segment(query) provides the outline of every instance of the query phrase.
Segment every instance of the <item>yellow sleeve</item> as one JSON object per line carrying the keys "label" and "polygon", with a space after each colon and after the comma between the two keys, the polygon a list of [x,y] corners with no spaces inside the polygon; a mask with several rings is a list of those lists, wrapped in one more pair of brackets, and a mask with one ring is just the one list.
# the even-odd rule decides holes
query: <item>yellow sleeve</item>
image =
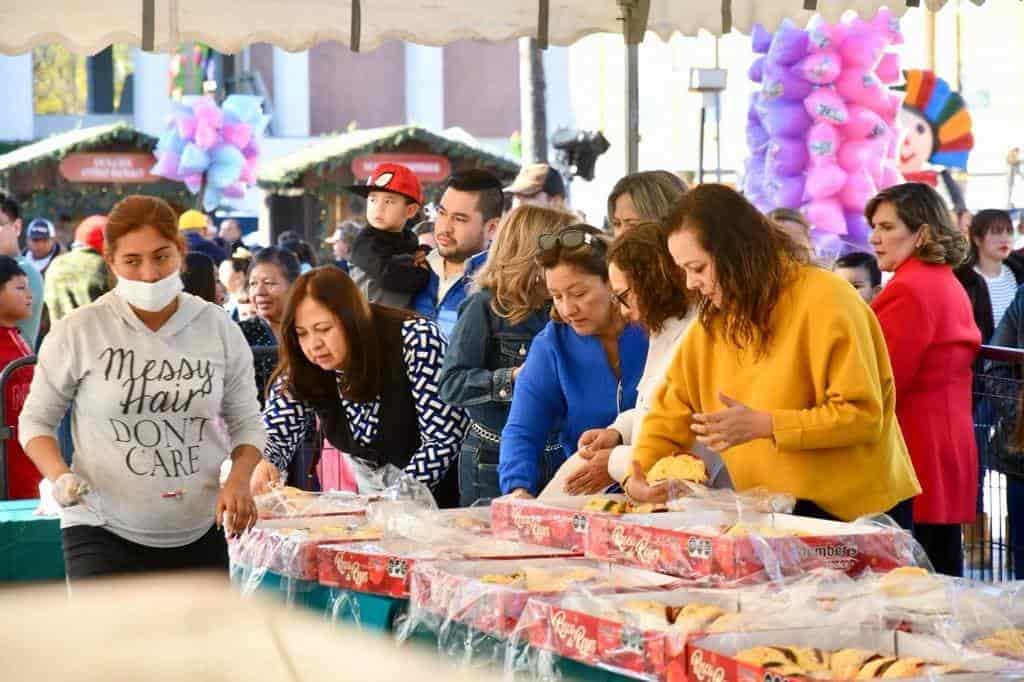
{"label": "yellow sleeve", "polygon": [[807,358],[814,381],[815,390],[823,399],[821,403],[808,409],[781,409],[772,411],[774,436],[777,446],[783,450],[808,450],[854,446],[877,442],[883,434],[883,380],[891,387],[891,372],[880,328],[870,309],[860,301],[848,301],[840,296],[823,302],[807,314]]}
{"label": "yellow sleeve", "polygon": [[698,354],[697,349],[704,335],[702,329],[693,329],[680,345],[661,385],[652,398],[650,409],[643,419],[639,437],[633,446],[633,460],[639,462],[646,473],[660,458],[672,455],[680,451],[689,451],[696,440],[691,428],[691,416],[694,412],[698,387],[694,378]]}

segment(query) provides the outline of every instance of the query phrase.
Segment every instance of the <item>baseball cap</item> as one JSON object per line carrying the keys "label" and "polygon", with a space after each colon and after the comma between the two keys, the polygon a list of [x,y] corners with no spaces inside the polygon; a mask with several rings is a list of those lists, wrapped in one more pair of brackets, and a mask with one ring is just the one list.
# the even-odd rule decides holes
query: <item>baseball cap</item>
{"label": "baseball cap", "polygon": [[54,239],[56,233],[54,226],[49,220],[41,218],[35,218],[29,225],[27,231],[27,239],[32,240]]}
{"label": "baseball cap", "polygon": [[399,164],[383,163],[376,168],[366,184],[354,185],[347,188],[351,192],[365,197],[375,191],[385,191],[395,193],[406,197],[416,203],[422,205],[423,201],[422,189],[419,179],[408,167]]}
{"label": "baseball cap", "polygon": [[180,215],[178,225],[180,231],[198,230],[205,229],[207,225],[207,220],[205,215],[199,211],[191,208]]}
{"label": "baseball cap", "polygon": [[542,191],[551,196],[565,196],[565,185],[560,173],[545,163],[523,166],[514,181],[508,187],[504,188],[504,192],[517,195],[532,196]]}

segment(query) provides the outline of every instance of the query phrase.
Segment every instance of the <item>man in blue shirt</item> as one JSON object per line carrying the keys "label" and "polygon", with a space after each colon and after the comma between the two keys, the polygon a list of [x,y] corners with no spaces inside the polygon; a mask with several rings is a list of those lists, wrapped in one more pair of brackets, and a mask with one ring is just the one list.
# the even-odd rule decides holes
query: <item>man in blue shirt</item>
{"label": "man in blue shirt", "polygon": [[504,197],[500,180],[489,172],[477,168],[453,174],[445,183],[445,190],[438,204],[434,232],[437,248],[427,255],[426,261],[431,273],[429,283],[413,300],[413,307],[415,311],[437,322],[445,336],[449,336],[457,318],[458,308],[468,293],[470,281],[474,273],[486,259],[486,250],[497,229],[503,211]]}
{"label": "man in blue shirt", "polygon": [[0,193],[0,254],[14,258],[25,272],[33,299],[31,315],[17,325],[27,344],[34,350],[37,345],[43,305],[43,279],[38,270],[21,254],[19,239],[22,229],[22,223],[19,204],[9,195]]}

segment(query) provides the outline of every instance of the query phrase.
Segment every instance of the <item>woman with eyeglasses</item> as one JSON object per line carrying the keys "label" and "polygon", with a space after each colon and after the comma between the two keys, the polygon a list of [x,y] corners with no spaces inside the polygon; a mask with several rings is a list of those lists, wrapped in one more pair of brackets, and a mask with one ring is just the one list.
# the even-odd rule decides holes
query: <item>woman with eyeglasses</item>
{"label": "woman with eyeglasses", "polygon": [[[609,282],[622,317],[641,326],[649,335],[649,349],[643,374],[639,383],[636,407],[622,412],[609,427],[589,430],[582,434],[576,456],[569,459],[558,479],[565,478],[565,484],[559,491],[573,495],[599,493],[605,481],[587,468],[576,470],[585,461],[595,458],[608,459],[608,472],[615,481],[623,481],[631,469],[633,445],[655,392],[661,385],[682,339],[696,317],[696,306],[692,305],[692,296],[687,292],[683,275],[672,259],[664,232],[660,224],[648,222],[620,234],[611,245],[608,258]],[[699,445],[694,452],[705,461],[711,487],[731,488],[731,481],[720,455]]]}
{"label": "woman with eyeglasses", "polygon": [[685,275],[687,287],[699,294],[698,323],[685,337],[660,389],[656,392],[634,448],[634,468],[623,486],[632,498],[648,503],[667,498],[665,485],[648,486],[644,475],[659,459],[703,444],[722,455],[737,491],[760,486],[796,496],[798,515],[846,520],[887,511],[900,525],[910,525],[910,500],[921,491],[896,419],[894,378],[880,324],[855,290],[835,274],[809,264],[806,250],[754,208],[742,195],[724,185],[706,184],[690,191],[666,221],[669,251]]}
{"label": "woman with eyeglasses", "polygon": [[[607,245],[598,229],[580,223],[540,236],[536,258],[544,274],[545,285],[553,301],[552,320],[535,338],[517,380],[508,420],[502,433],[499,463],[499,477],[502,493],[529,496],[537,495],[576,447],[582,432],[611,423],[619,413],[635,406],[637,387],[647,355],[648,343],[643,329],[620,316],[608,279]],[[608,459],[595,457],[586,464],[590,476],[607,486],[614,484],[607,471]],[[550,431],[559,428],[562,453],[541,457]]]}
{"label": "woman with eyeglasses", "polygon": [[[541,268],[536,259],[538,237],[576,222],[571,214],[535,206],[523,205],[506,215],[491,246],[487,262],[475,278],[476,290],[461,304],[440,379],[440,396],[445,403],[465,409],[472,421],[461,447],[459,460],[461,505],[469,506],[478,501],[499,496],[498,464],[501,433],[507,421],[515,384],[534,338],[550,320],[550,298]],[[560,456],[562,449],[557,437],[549,438],[543,452]]]}

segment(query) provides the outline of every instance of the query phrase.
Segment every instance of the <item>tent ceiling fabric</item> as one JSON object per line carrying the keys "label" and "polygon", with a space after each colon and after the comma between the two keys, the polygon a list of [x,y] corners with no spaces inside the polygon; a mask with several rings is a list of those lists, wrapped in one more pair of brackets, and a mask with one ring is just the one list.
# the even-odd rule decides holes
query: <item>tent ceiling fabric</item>
{"label": "tent ceiling fabric", "polygon": [[[359,5],[359,49],[370,50],[393,38],[429,45],[441,45],[464,39],[501,41],[537,33],[540,0],[104,0],[101,7],[78,0],[31,0],[27,2],[7,2],[0,4],[0,53],[19,54],[37,45],[60,42],[79,53],[94,53],[113,43],[142,45],[145,8],[151,8],[153,49],[158,52],[174,51],[182,42],[200,41],[226,53],[234,53],[252,43],[269,42],[289,50],[300,50],[328,40],[352,45],[353,5]],[[723,8],[730,5],[733,27],[746,33],[758,21],[772,29],[786,16],[803,24],[815,13],[804,9],[805,0],[650,0],[649,29],[666,38],[677,31],[692,36],[702,29],[718,35],[722,29]],[[621,32],[619,0],[547,0],[550,44],[567,45],[593,32]],[[817,11],[833,21],[849,8],[867,17],[886,4],[898,15],[906,11],[906,0],[817,0]],[[948,0],[921,0],[921,4],[939,10]]]}

